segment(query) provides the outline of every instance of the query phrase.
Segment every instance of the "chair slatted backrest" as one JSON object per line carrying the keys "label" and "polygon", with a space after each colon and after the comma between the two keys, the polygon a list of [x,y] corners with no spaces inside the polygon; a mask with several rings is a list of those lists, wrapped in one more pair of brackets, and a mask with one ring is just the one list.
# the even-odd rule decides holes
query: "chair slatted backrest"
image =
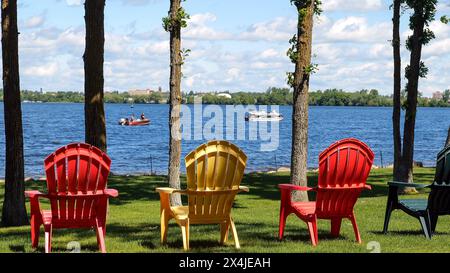
{"label": "chair slatted backrest", "polygon": [[374,154],[366,144],[354,138],[348,138],[336,142],[320,154],[319,159],[319,170],[318,189],[316,201],[316,210],[319,215],[341,215],[345,216],[352,213],[354,205],[360,193],[364,188],[374,160]]}
{"label": "chair slatted backrest", "polygon": [[60,148],[50,155],[44,160],[44,164],[46,175],[48,194],[49,194],[52,214],[52,219],[62,221],[60,222],[78,220],[92,220],[95,216],[95,203],[103,192],[107,185],[107,180],[110,170],[111,161],[109,157],[99,149],[88,144],[80,143],[74,143]]}
{"label": "chair slatted backrest", "polygon": [[235,196],[238,192],[241,181],[245,170],[247,158],[243,151],[233,144],[226,141],[211,141],[200,146],[186,156],[185,159],[187,175],[187,187],[189,199],[189,217],[193,218],[197,217],[202,218],[221,219],[229,215]]}
{"label": "chair slatted backrest", "polygon": [[443,214],[450,214],[450,145],[439,152],[437,156],[435,176],[433,184],[431,186],[431,191],[428,200],[428,206],[431,212]]}

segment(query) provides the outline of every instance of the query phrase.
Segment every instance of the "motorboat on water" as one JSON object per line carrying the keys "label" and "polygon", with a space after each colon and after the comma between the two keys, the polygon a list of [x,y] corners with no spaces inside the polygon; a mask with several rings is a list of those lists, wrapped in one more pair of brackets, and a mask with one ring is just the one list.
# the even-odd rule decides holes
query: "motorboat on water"
{"label": "motorboat on water", "polygon": [[131,121],[125,118],[121,118],[119,121],[119,125],[126,126],[143,126],[151,124],[149,119],[138,119]]}
{"label": "motorboat on water", "polygon": [[279,121],[283,120],[284,116],[279,113],[275,110],[274,110],[269,113],[268,113],[265,111],[249,111],[247,115],[246,113],[245,120],[248,121]]}

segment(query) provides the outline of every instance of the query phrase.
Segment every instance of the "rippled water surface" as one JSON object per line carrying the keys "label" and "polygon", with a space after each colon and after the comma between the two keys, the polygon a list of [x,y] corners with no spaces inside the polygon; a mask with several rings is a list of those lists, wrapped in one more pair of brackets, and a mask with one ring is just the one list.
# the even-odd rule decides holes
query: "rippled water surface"
{"label": "rippled water surface", "polygon": [[[133,109],[124,104],[106,104],[108,153],[112,160],[112,172],[121,174],[130,173],[147,173],[151,171],[163,174],[167,172],[168,158],[168,105],[135,105]],[[346,137],[356,137],[367,143],[376,154],[375,165],[386,164],[392,163],[392,147],[391,108],[375,107],[310,107],[309,156],[308,163],[310,167],[316,167],[319,153],[333,142]],[[84,129],[83,104],[23,104],[26,176],[43,176],[43,159],[58,147],[69,143],[84,141]],[[264,169],[289,165],[291,140],[291,119],[292,109],[288,106],[280,106],[279,110],[286,118],[279,123],[279,145],[275,151],[261,151],[261,144],[268,142],[261,139],[249,140],[249,132],[248,123],[240,119],[235,121],[234,131],[241,124],[246,126],[245,140],[237,140],[233,141],[249,155],[248,171]],[[434,165],[436,154],[443,146],[450,121],[450,108],[420,108],[417,115],[415,151],[415,159],[429,166]],[[122,127],[117,124],[118,119],[129,115],[133,111],[137,116],[143,111],[151,120],[150,126],[136,127]],[[183,140],[183,157],[198,145],[206,140]],[[0,176],[4,175],[4,132],[0,136]],[[0,108],[0,130],[4,131],[3,118],[3,104]],[[193,137],[196,124],[192,119],[191,125]],[[203,124],[207,123],[209,118],[203,118]],[[224,129],[224,137],[227,129]],[[193,107],[189,106],[193,112]]]}

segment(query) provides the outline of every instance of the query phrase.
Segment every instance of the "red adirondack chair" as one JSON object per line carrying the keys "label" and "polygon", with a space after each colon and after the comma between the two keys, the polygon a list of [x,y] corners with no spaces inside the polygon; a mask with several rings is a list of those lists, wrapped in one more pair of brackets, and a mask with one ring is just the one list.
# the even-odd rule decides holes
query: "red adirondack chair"
{"label": "red adirondack chair", "polygon": [[[319,155],[319,170],[318,185],[316,188],[304,187],[288,184],[280,184],[279,187],[281,191],[281,201],[279,227],[279,240],[283,238],[284,229],[287,216],[292,213],[296,214],[299,218],[307,223],[312,243],[315,247],[318,242],[317,219],[327,219],[331,220],[331,235],[337,237],[339,235],[342,219],[346,218],[351,220],[356,238],[357,242],[361,244],[361,240],[353,210],[355,204],[361,192],[365,189],[372,189],[366,183],[374,158],[374,154],[366,144],[356,139],[350,138],[337,141]],[[291,197],[291,191],[316,191],[316,201],[308,202],[292,202]]]}
{"label": "red adirondack chair", "polygon": [[[102,253],[106,252],[105,242],[107,206],[109,197],[118,197],[118,191],[113,189],[107,189],[107,180],[110,170],[111,159],[97,147],[82,143],[74,143],[60,148],[46,158],[44,164],[46,175],[48,193],[44,194],[38,191],[25,191],[26,196],[30,198],[31,212],[31,233],[32,247],[37,248],[39,241],[40,226],[44,224],[45,236],[45,253],[51,252],[52,230],[62,228],[92,228],[96,230],[98,246]],[[51,210],[40,210],[39,198],[45,198],[49,199]]]}

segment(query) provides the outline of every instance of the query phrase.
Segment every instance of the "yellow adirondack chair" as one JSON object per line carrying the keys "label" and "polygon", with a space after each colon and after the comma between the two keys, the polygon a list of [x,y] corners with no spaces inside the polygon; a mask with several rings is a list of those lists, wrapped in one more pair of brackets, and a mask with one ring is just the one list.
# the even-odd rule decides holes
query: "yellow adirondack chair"
{"label": "yellow adirondack chair", "polygon": [[[182,231],[184,251],[189,249],[189,228],[190,224],[220,224],[220,243],[223,244],[227,241],[229,228],[231,228],[236,248],[240,248],[239,242],[235,225],[231,216],[231,208],[236,194],[242,191],[248,192],[249,189],[240,185],[245,169],[247,158],[243,151],[233,144],[226,141],[211,141],[200,146],[185,157],[187,176],[187,190],[181,190],[170,188],[157,188],[156,191],[160,193],[161,211],[161,241],[164,245],[167,239],[168,223],[170,219],[174,219],[181,228]],[[184,194],[188,196],[188,206],[170,206],[170,194],[174,193]]]}

